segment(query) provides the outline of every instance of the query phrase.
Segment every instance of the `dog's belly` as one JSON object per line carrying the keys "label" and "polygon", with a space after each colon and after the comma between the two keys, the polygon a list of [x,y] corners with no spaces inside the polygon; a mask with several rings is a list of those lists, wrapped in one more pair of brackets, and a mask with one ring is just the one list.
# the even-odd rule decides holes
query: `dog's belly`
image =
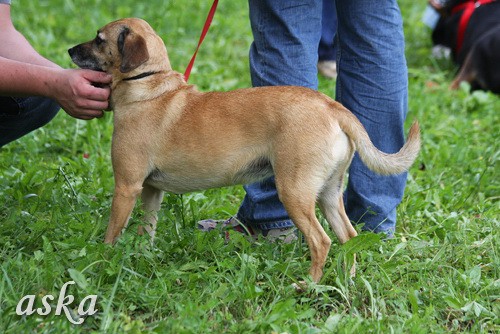
{"label": "dog's belly", "polygon": [[252,161],[243,167],[239,169],[234,173],[230,169],[213,173],[207,176],[162,171],[161,169],[156,169],[146,178],[145,183],[159,189],[169,192],[180,194],[189,192],[240,184],[247,184],[264,180],[274,175],[271,164],[266,158],[260,158]]}
{"label": "dog's belly", "polygon": [[206,189],[219,187],[227,185],[217,178],[197,178],[165,173],[156,169],[155,171],[151,173],[145,181],[145,183],[159,189],[169,192],[179,194]]}

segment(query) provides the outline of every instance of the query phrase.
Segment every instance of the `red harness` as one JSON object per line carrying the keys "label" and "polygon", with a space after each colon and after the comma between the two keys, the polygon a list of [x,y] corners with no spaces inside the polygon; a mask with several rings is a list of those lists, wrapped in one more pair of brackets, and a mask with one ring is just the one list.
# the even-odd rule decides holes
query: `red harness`
{"label": "red harness", "polygon": [[463,10],[462,16],[461,16],[459,24],[457,36],[456,53],[458,54],[462,47],[466,29],[473,13],[479,6],[487,4],[496,1],[494,0],[470,0],[457,6],[452,9],[452,14],[454,14],[462,10]]}

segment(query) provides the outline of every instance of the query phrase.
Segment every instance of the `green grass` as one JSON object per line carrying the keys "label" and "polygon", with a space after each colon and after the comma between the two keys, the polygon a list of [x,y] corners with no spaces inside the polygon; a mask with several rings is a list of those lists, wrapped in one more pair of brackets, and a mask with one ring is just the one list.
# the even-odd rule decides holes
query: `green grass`
{"label": "green grass", "polygon": [[[290,284],[306,275],[310,261],[306,245],[300,242],[290,245],[272,244],[262,240],[253,245],[235,233],[227,245],[218,233],[200,233],[194,223],[201,218],[224,218],[236,212],[243,195],[242,187],[225,188],[181,196],[167,195],[163,203],[155,247],[149,247],[146,238],[139,238],[134,232],[141,219],[141,210],[135,210],[128,229],[114,248],[101,244],[109,215],[113,185],[109,151],[112,126],[110,114],[101,120],[78,121],[61,112],[49,125],[0,150],[0,333],[68,333],[91,332],[114,333],[360,333],[369,332],[392,333],[499,332],[500,328],[499,233],[499,121],[500,99],[490,93],[447,90],[455,70],[450,62],[431,58],[429,32],[419,20],[426,2],[400,1],[405,21],[410,85],[408,125],[414,119],[420,120],[423,138],[422,153],[410,172],[405,199],[399,208],[396,238],[383,243],[377,235],[365,233],[343,247],[333,243],[322,281],[299,295]],[[72,66],[66,52],[69,47],[93,37],[97,28],[119,17],[134,16],[146,18],[165,40],[173,67],[183,72],[196,45],[210,1],[176,1],[20,0],[13,3],[13,15],[16,25],[42,54],[67,67]],[[251,41],[246,0],[221,1],[214,23],[200,52],[190,81],[204,90],[227,90],[250,86],[247,53]],[[68,289],[78,302],[91,293],[98,295],[97,312],[80,326],[70,324],[62,314],[16,316],[17,302],[25,295],[34,294],[40,298],[47,294],[58,296],[61,286],[71,279],[78,284]],[[351,281],[343,269],[355,251],[359,259],[357,276]],[[320,90],[332,96],[335,83],[321,79]]]}

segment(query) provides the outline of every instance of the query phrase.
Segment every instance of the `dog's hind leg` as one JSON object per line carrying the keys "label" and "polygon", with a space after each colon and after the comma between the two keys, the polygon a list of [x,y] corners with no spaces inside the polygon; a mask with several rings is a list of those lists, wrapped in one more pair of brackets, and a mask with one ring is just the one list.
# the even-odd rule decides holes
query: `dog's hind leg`
{"label": "dog's hind leg", "polygon": [[160,207],[163,197],[163,191],[153,187],[145,183],[141,195],[142,202],[142,206],[144,211],[145,216],[145,220],[146,226],[138,226],[138,234],[142,235],[144,233],[144,229],[150,236],[152,242],[155,235],[156,227],[158,218],[157,214],[160,209]]}
{"label": "dog's hind leg", "polygon": [[318,203],[321,211],[339,240],[341,244],[346,242],[357,235],[357,234],[345,212],[345,210],[340,186],[342,183],[340,185],[336,184],[323,190],[319,197]]}
{"label": "dog's hind leg", "polygon": [[[357,232],[353,227],[345,211],[342,194],[343,179],[343,175],[341,175],[330,179],[319,196],[318,204],[325,218],[338,238],[341,244],[343,244],[352,238],[357,237]],[[355,254],[354,256],[354,263],[350,270],[351,277],[355,275]]]}
{"label": "dog's hind leg", "polygon": [[284,204],[290,217],[298,229],[302,232],[310,250],[311,256],[311,265],[309,273],[314,282],[319,282],[319,281],[323,275],[323,270],[331,244],[331,240],[325,232],[315,215],[315,205],[314,201],[307,203],[299,201],[295,202],[286,200]]}
{"label": "dog's hind leg", "polygon": [[288,214],[296,226],[302,233],[309,247],[311,255],[311,262],[310,273],[311,277],[314,282],[319,282],[323,274],[323,270],[330,247],[331,243],[330,239],[315,216],[315,204],[316,196],[314,191],[307,191],[311,189],[304,189],[290,179],[285,183],[276,176],[276,183],[280,199],[284,206]]}

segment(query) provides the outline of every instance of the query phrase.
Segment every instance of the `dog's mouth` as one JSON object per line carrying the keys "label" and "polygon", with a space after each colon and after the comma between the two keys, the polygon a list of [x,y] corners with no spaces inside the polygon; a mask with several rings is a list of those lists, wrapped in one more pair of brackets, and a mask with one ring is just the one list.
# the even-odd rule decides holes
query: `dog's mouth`
{"label": "dog's mouth", "polygon": [[99,67],[92,63],[86,63],[84,62],[78,63],[73,60],[78,67],[82,69],[92,70],[94,71],[105,72],[105,70]]}

